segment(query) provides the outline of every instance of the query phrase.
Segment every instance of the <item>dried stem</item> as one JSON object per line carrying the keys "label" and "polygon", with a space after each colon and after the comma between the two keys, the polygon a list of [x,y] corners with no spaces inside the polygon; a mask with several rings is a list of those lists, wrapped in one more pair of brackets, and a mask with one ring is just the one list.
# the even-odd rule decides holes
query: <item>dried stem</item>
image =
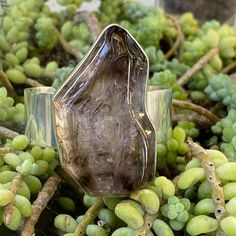
{"label": "dried stem", "polygon": [[14,88],[11,83],[8,79],[5,73],[1,70],[0,71],[0,81],[7,90],[9,95],[15,99],[16,99],[17,95],[14,89]]}
{"label": "dried stem", "polygon": [[180,177],[182,174],[183,173],[180,174],[175,176],[172,180],[173,183],[175,187],[175,195],[177,196],[182,194],[180,193],[181,191],[178,186],[178,182]]}
{"label": "dried stem", "polygon": [[177,123],[179,121],[189,121],[193,122],[197,124],[201,127],[204,128],[202,127],[206,128],[212,125],[212,124],[207,118],[196,113],[186,114],[179,114],[173,113],[172,116],[172,121],[173,123]]}
{"label": "dried stem", "polygon": [[0,155],[3,155],[9,152],[13,153],[17,153],[19,152],[15,149],[11,147],[0,147]]}
{"label": "dried stem", "polygon": [[209,52],[205,54],[202,58],[198,60],[196,64],[194,64],[192,68],[187,71],[177,82],[179,85],[183,85],[187,83],[193,75],[197,72],[211,59],[219,52],[219,49],[217,48],[212,48]]}
{"label": "dried stem", "polygon": [[10,189],[14,196],[15,194],[16,196],[16,192],[17,192],[22,181],[23,180],[21,175],[18,173],[14,178],[12,181]]}
{"label": "dried stem", "polygon": [[[220,117],[226,116],[225,109],[225,105],[223,103],[219,103],[219,102],[213,105],[210,104],[211,108],[210,106],[210,111],[216,115]],[[209,108],[209,105],[208,106]]]}
{"label": "dried stem", "polygon": [[203,107],[195,104],[179,100],[173,99],[172,104],[175,108],[176,107],[182,108],[194,111],[201,115],[205,116],[207,118],[214,124],[219,121],[219,118],[211,112]]}
{"label": "dried stem", "polygon": [[234,73],[230,75],[230,78],[234,81],[236,82],[236,73]]}
{"label": "dried stem", "polygon": [[180,43],[179,47],[178,60],[181,61],[182,61],[183,56],[184,52],[184,43],[185,39],[184,34],[181,34]]}
{"label": "dried stem", "polygon": [[173,45],[170,49],[165,55],[165,58],[168,59],[174,54],[178,47],[181,42],[182,35],[181,28],[175,17],[170,15],[167,15],[168,18],[172,21],[175,28],[177,32],[177,36],[175,41]]}
{"label": "dried stem", "polygon": [[78,225],[75,231],[75,234],[78,236],[84,236],[86,231],[87,226],[96,218],[99,211],[104,205],[103,199],[102,198],[98,198],[94,204],[87,210],[84,216]]}
{"label": "dried stem", "polygon": [[227,213],[225,207],[224,193],[223,190],[220,180],[216,172],[216,170],[211,159],[209,157],[207,153],[204,148],[203,148],[199,145],[191,141],[187,141],[192,154],[193,155],[197,158],[198,158],[201,163],[201,164],[205,171],[207,180],[211,188],[212,199],[214,203],[214,207],[215,209],[214,211],[216,219],[218,220],[219,224],[218,232],[222,234],[219,235],[225,235],[222,231],[220,227],[220,222],[223,218],[227,216]]}
{"label": "dried stem", "polygon": [[36,80],[35,80],[28,78],[27,78],[25,82],[25,84],[30,85],[32,87],[43,87],[46,86],[40,83]]}
{"label": "dried stem", "polygon": [[26,220],[23,228],[21,232],[21,236],[30,236],[34,235],[34,228],[40,216],[40,215],[47,205],[49,201],[52,197],[56,190],[58,186],[61,181],[61,178],[56,174],[54,174],[54,175],[48,178],[44,185],[42,189],[39,193],[36,200],[33,202],[32,207],[32,215],[27,219]]}
{"label": "dried stem", "polygon": [[11,183],[10,190],[13,194],[13,196],[14,196],[12,200],[4,209],[5,220],[6,224],[9,224],[11,222],[13,210],[13,206],[14,198],[21,184],[23,179],[22,180],[22,176],[18,173],[14,178]]}
{"label": "dried stem", "polygon": [[12,139],[17,136],[20,134],[7,128],[3,127],[0,126],[0,137]]}
{"label": "dried stem", "polygon": [[[20,134],[12,130],[5,127],[0,126],[0,137],[6,138],[13,139],[17,136],[20,135]],[[28,143],[30,144],[26,145],[28,146],[26,147],[30,149],[35,146],[38,146],[42,148],[44,147],[37,144]],[[9,147],[8,150],[12,150],[12,151],[14,150],[15,153],[16,151],[15,149],[11,149]],[[5,150],[2,150],[2,152],[8,151],[7,150],[8,149],[3,149]]]}
{"label": "dried stem", "polygon": [[58,38],[60,43],[61,43],[61,45],[66,52],[77,58],[81,56],[81,53],[78,51],[72,48],[63,37],[59,31],[55,28],[54,30],[56,35],[57,35]]}
{"label": "dried stem", "polygon": [[166,177],[169,179],[171,179],[171,172],[167,164],[166,164],[163,169],[164,172]]}
{"label": "dried stem", "polygon": [[136,230],[135,229],[134,236],[143,236],[147,235],[147,234],[150,230],[152,226],[154,220],[157,218],[158,214],[152,214],[154,215],[146,214],[145,213],[144,219],[144,223],[143,227],[140,228]]}
{"label": "dried stem", "polygon": [[221,73],[225,73],[226,74],[236,67],[236,61],[233,61],[233,62],[225,67],[221,70]]}
{"label": "dried stem", "polygon": [[24,133],[25,129],[24,124],[19,123],[15,123],[8,121],[0,121],[0,127],[4,127],[13,131],[15,131],[19,133]]}
{"label": "dried stem", "polygon": [[74,178],[71,178],[63,168],[59,165],[57,167],[56,165],[55,171],[61,178],[63,180],[73,189],[75,193],[81,197],[85,194],[84,193],[80,187],[78,187],[77,183],[72,179]]}
{"label": "dried stem", "polygon": [[80,11],[76,13],[75,18],[75,22],[79,22],[84,21],[90,29],[91,35],[93,42],[95,42],[101,31],[102,30],[101,25],[95,14],[91,12],[87,11]]}

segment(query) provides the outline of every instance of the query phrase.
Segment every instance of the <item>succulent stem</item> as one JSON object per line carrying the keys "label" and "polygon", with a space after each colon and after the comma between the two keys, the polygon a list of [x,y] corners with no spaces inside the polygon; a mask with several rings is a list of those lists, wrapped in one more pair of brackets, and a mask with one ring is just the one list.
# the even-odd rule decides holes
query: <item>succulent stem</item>
{"label": "succulent stem", "polygon": [[197,159],[198,158],[201,163],[201,164],[205,171],[207,180],[211,188],[211,191],[212,199],[214,203],[215,212],[215,216],[219,223],[218,232],[217,236],[218,235],[225,235],[222,231],[220,227],[220,221],[227,216],[227,213],[225,207],[224,193],[223,190],[220,180],[216,172],[216,170],[212,162],[204,148],[203,148],[197,144],[191,141],[187,141],[193,156],[194,155]]}
{"label": "succulent stem", "polygon": [[146,213],[144,217],[144,223],[143,227],[140,228],[136,230],[135,229],[134,236],[143,236],[147,235],[147,234],[150,230],[152,226],[154,220],[157,218],[158,214],[148,214]]}
{"label": "succulent stem", "polygon": [[86,23],[90,30],[92,39],[94,43],[97,39],[97,38],[101,32],[102,31],[100,23],[97,18],[95,14],[91,12],[87,11],[80,11],[76,13],[75,18],[75,22],[82,21],[84,21]]}
{"label": "succulent stem", "polygon": [[68,53],[73,56],[77,58],[81,56],[81,53],[78,51],[72,48],[63,37],[59,31],[55,28],[54,30],[58,38],[60,43],[61,43],[62,48]]}
{"label": "succulent stem", "polygon": [[205,108],[201,106],[197,105],[193,103],[183,101],[174,99],[172,100],[172,104],[175,108],[176,107],[182,108],[194,111],[201,115],[205,116],[207,118],[214,124],[220,120],[218,117],[211,112]]}
{"label": "succulent stem", "polygon": [[21,232],[21,236],[30,236],[34,235],[34,228],[40,216],[40,215],[47,205],[50,199],[51,199],[57,188],[57,187],[61,181],[61,178],[56,174],[54,174],[54,175],[48,178],[44,185],[42,189],[39,193],[35,201],[33,202],[32,207],[33,211],[31,216],[26,220],[22,230]]}
{"label": "succulent stem", "polygon": [[219,48],[212,48],[212,49],[196,62],[181,78],[179,78],[177,82],[178,84],[183,86],[184,85],[190,80],[193,75],[201,69],[202,69],[203,66],[219,52]]}
{"label": "succulent stem", "polygon": [[174,54],[178,47],[181,41],[182,35],[181,28],[178,22],[175,17],[171,15],[167,15],[167,16],[173,23],[174,28],[176,29],[177,33],[176,39],[173,45],[165,55],[165,58],[168,59]]}
{"label": "succulent stem", "polygon": [[233,62],[226,66],[221,70],[221,74],[222,73],[226,74],[236,67],[236,61],[233,61]]}
{"label": "succulent stem", "polygon": [[14,88],[11,83],[8,79],[5,73],[1,70],[0,71],[0,81],[7,90],[10,96],[14,98],[14,100],[17,96],[16,92],[15,92]]}
{"label": "succulent stem", "polygon": [[42,84],[37,81],[38,80],[34,80],[32,79],[28,78],[25,80],[25,84],[30,85],[32,87],[39,87],[46,86]]}
{"label": "succulent stem", "polygon": [[89,224],[96,218],[99,211],[104,205],[103,198],[98,198],[95,202],[86,212],[84,216],[78,225],[75,231],[75,233],[77,236],[81,236],[85,235],[86,229]]}
{"label": "succulent stem", "polygon": [[13,204],[15,196],[19,188],[21,183],[22,183],[22,176],[19,174],[17,174],[14,178],[11,183],[10,189],[13,194],[13,197],[11,201],[4,209],[5,215],[4,213],[5,217],[5,220],[6,224],[9,224],[11,220],[13,211]]}

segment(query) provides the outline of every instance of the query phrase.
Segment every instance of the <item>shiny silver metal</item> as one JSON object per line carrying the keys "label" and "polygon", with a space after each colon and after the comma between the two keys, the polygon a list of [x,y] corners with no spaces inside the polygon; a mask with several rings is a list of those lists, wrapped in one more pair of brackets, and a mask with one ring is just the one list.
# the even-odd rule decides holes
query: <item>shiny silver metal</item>
{"label": "shiny silver metal", "polygon": [[172,89],[170,88],[158,86],[148,86],[147,93],[147,110],[152,122],[153,123],[156,130],[156,137],[157,143],[165,143],[168,139],[171,133],[172,121],[171,111],[172,109]]}
{"label": "shiny silver metal", "polygon": [[25,133],[29,139],[29,143],[36,144],[42,146],[51,146],[55,148],[57,147],[56,145],[54,129],[53,124],[54,113],[52,107],[52,100],[55,90],[54,88],[50,87],[36,87],[34,88],[28,88],[24,90],[24,98],[26,110],[26,128]]}

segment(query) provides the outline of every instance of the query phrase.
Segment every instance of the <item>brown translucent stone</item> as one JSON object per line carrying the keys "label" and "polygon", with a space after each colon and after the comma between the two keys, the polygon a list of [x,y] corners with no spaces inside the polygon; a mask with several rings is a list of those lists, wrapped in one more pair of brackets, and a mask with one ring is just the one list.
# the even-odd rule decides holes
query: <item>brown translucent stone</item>
{"label": "brown translucent stone", "polygon": [[61,165],[70,176],[89,194],[95,196],[124,196],[153,179],[155,171],[155,130],[146,112],[146,88],[148,68],[148,59],[141,48],[127,31],[117,25],[111,25],[104,30],[88,55],[74,70],[66,81],[55,94],[54,99],[55,116],[57,137],[60,151]]}

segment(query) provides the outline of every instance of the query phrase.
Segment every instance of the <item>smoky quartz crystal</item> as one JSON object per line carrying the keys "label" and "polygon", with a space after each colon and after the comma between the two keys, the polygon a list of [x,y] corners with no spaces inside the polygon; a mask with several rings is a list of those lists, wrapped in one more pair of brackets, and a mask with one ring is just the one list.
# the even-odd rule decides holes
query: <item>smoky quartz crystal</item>
{"label": "smoky quartz crystal", "polygon": [[124,29],[117,25],[109,25],[102,33],[86,57],[73,71],[57,91],[53,99],[56,129],[61,164],[65,171],[89,194],[93,196],[126,196],[132,191],[141,187],[154,178],[156,161],[155,148],[155,129],[146,112],[146,90],[148,75],[148,60],[144,52],[131,35]]}

